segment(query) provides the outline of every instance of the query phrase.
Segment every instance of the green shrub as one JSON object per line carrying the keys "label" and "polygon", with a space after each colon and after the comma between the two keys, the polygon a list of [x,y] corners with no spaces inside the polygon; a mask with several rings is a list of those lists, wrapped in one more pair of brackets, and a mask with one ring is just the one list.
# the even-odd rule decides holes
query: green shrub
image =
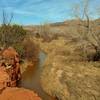
{"label": "green shrub", "polygon": [[23,56],[25,52],[24,51],[23,40],[24,40],[26,36],[26,32],[23,28],[22,26],[16,25],[2,25],[0,28],[0,46],[4,47],[2,48],[6,48],[10,46],[11,46],[15,48],[22,58],[23,58]]}
{"label": "green shrub", "polygon": [[2,25],[0,28],[0,41],[1,39],[0,44],[4,47],[8,47],[14,45],[12,44],[17,44],[22,42],[24,39],[26,35],[26,31],[24,30],[22,26],[16,25]]}

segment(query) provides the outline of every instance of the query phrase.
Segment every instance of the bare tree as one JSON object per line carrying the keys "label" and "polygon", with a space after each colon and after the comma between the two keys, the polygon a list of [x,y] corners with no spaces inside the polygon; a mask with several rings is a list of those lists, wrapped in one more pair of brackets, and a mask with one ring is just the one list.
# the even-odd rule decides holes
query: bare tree
{"label": "bare tree", "polygon": [[3,8],[2,15],[2,25],[10,25],[13,19],[14,15],[14,13],[13,12],[9,14],[7,14],[7,13]]}
{"label": "bare tree", "polygon": [[[96,60],[100,59],[100,32],[98,32],[94,29],[97,27],[95,23],[94,24],[90,17],[90,13],[89,9],[90,9],[89,7],[91,2],[93,1],[89,0],[81,0],[83,1],[79,4],[75,4],[73,9],[75,18],[79,21],[79,23],[77,27],[78,32],[77,30],[77,32],[79,37],[79,40],[84,41],[84,40],[86,41],[94,47],[95,51],[96,51],[95,56],[93,59]],[[86,49],[87,51],[87,46],[86,46],[87,44],[83,42],[82,46],[85,56],[88,56],[87,53]]]}
{"label": "bare tree", "polygon": [[51,35],[50,28],[51,28],[50,24],[46,23],[43,24],[39,26],[41,27],[38,28],[40,37],[41,37],[45,40],[43,41],[50,41]]}

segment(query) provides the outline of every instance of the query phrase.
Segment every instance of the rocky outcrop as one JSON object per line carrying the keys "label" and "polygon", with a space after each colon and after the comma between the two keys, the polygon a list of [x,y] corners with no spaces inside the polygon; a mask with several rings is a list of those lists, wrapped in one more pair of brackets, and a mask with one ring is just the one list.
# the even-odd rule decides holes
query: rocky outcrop
{"label": "rocky outcrop", "polygon": [[37,94],[30,90],[29,90],[22,88],[13,87],[9,87],[9,83],[11,82],[10,78],[7,72],[6,73],[6,69],[3,68],[5,67],[0,67],[0,100],[42,100]]}
{"label": "rocky outcrop", "polygon": [[19,59],[20,61],[19,56],[15,49],[11,47],[8,48],[0,52],[0,100],[41,100],[41,98],[35,93],[33,91],[21,88],[17,88],[16,85],[17,87],[17,80],[18,82],[21,78],[20,68],[19,61]]}
{"label": "rocky outcrop", "polygon": [[15,49],[11,47],[8,48],[4,50],[3,49],[1,56],[2,54],[1,65],[3,67],[5,67],[6,71],[8,74],[11,80],[10,84],[8,85],[12,86],[16,86],[17,85],[17,81],[20,80],[21,76],[20,69],[19,60],[19,56]]}

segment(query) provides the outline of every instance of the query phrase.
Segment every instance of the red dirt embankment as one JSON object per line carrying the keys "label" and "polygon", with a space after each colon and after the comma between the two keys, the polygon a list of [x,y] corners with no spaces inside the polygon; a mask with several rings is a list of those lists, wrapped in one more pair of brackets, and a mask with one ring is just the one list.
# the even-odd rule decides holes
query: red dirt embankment
{"label": "red dirt embankment", "polygon": [[32,91],[26,89],[20,88],[18,88],[16,87],[17,83],[18,80],[21,79],[20,67],[19,60],[19,56],[15,49],[14,49],[11,47],[10,47],[6,49],[2,51],[2,52],[0,56],[1,57],[0,62],[0,100],[41,100],[41,99],[37,94]]}
{"label": "red dirt embankment", "polygon": [[38,98],[38,95],[32,91],[26,89],[20,88],[6,88],[2,93],[0,96],[0,100],[41,100],[39,96]]}

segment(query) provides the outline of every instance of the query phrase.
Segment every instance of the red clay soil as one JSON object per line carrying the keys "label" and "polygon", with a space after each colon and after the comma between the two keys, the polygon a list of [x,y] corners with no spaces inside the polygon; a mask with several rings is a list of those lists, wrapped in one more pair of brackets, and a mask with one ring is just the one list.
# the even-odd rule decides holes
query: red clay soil
{"label": "red clay soil", "polygon": [[[0,100],[41,100],[41,98],[35,93],[33,91],[21,88],[13,87],[14,86],[16,86],[16,82],[14,85],[11,84],[15,81],[15,83],[18,79],[19,77],[20,79],[20,74],[21,74],[19,70],[20,70],[19,60],[19,56],[17,52],[11,47],[7,49],[5,49],[2,53],[2,55],[3,61],[0,61]],[[9,65],[11,66],[9,69]],[[17,74],[17,78],[16,80],[16,76]]]}
{"label": "red clay soil", "polygon": [[[7,73],[5,68],[0,66],[0,93],[2,90],[3,89],[7,87],[7,83],[10,82],[10,78],[8,74]],[[0,100],[1,100],[1,99],[0,98]]]}
{"label": "red clay soil", "polygon": [[11,79],[11,83],[10,81],[11,84],[9,85],[14,86],[18,85],[16,84],[19,79],[21,78],[20,68],[19,59],[20,61],[19,55],[14,48],[10,47],[2,51],[2,59],[3,61],[2,62],[4,67],[6,67],[6,71],[7,71]]}
{"label": "red clay soil", "polygon": [[6,88],[2,93],[0,96],[0,100],[42,100],[37,94],[32,91],[26,89],[20,88]]}
{"label": "red clay soil", "polygon": [[14,87],[7,87],[7,84],[10,80],[9,76],[6,71],[4,67],[0,67],[0,100],[41,100],[41,99],[37,94],[32,91],[26,89]]}

